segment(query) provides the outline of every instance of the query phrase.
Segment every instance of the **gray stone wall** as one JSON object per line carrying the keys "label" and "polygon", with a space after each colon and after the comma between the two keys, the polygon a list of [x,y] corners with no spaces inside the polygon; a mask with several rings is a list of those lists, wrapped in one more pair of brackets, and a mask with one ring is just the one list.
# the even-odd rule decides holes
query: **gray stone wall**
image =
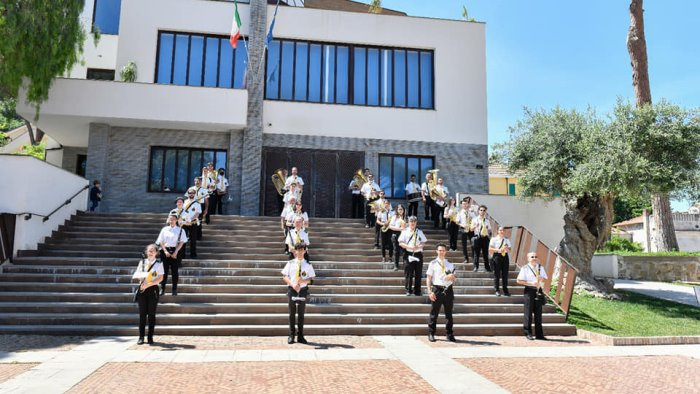
{"label": "gray stone wall", "polygon": [[[412,141],[352,138],[283,134],[263,134],[263,145],[267,147],[280,147],[310,149],[344,150],[365,152],[365,167],[369,168],[376,175],[378,171],[379,161],[379,154],[426,155],[435,156],[435,167],[440,169],[439,175],[443,178],[452,195],[458,192],[488,194],[487,145]],[[477,169],[477,165],[481,165],[482,169]],[[425,180],[419,180],[420,184]]]}
{"label": "gray stone wall", "polygon": [[679,281],[685,281],[696,282],[700,281],[700,257],[694,256],[617,256],[618,277],[623,279],[666,282]]}
{"label": "gray stone wall", "polygon": [[[87,148],[81,147],[70,147],[64,146],[63,149],[62,164],[62,168],[73,173],[76,173],[77,158],[79,154],[86,155],[87,153]],[[91,181],[93,179],[88,179]]]}
{"label": "gray stone wall", "polygon": [[182,193],[168,193],[148,192],[148,174],[151,146],[159,146],[216,149],[230,149],[230,133],[138,128],[113,127],[107,131],[101,128],[94,133],[91,127],[88,150],[88,179],[101,179],[103,187],[103,200],[100,208],[105,212],[168,212],[174,205],[174,199]]}

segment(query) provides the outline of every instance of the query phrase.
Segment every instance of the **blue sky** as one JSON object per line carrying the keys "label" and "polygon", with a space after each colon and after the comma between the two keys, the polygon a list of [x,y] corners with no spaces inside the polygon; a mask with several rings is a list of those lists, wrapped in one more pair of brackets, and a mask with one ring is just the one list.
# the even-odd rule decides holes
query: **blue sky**
{"label": "blue sky", "polygon": [[[575,1],[549,0],[382,0],[383,7],[404,11],[410,15],[454,19],[461,19],[462,6],[466,5],[470,17],[486,23],[486,46],[489,144],[508,139],[507,128],[522,117],[522,107],[551,108],[558,105],[568,108],[584,109],[589,105],[604,113],[610,111],[618,97],[633,99],[634,94],[631,82],[631,68],[626,46],[626,36],[629,25],[629,0],[597,0]],[[698,30],[700,10],[700,0],[646,0],[644,14],[652,98],[655,102],[662,98],[686,107],[700,107],[700,34]],[[683,209],[684,204],[674,204],[674,209]]]}

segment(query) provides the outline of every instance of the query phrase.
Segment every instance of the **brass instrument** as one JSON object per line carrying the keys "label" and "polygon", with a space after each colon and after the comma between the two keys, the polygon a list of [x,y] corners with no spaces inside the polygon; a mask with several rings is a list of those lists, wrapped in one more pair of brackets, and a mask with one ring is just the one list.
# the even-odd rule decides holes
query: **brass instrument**
{"label": "brass instrument", "polygon": [[286,180],[283,173],[283,169],[279,168],[280,169],[275,170],[271,177],[272,182],[280,196],[284,196],[285,182]]}
{"label": "brass instrument", "polygon": [[435,186],[437,185],[437,181],[439,169],[434,169],[427,172],[431,174],[431,180],[427,181],[427,186],[430,198],[434,200],[435,200],[437,194],[435,190]]}
{"label": "brass instrument", "polygon": [[392,221],[392,217],[396,216],[394,215],[396,214],[389,216],[387,216],[387,220],[385,224],[381,227],[381,231],[384,232],[385,232],[388,230],[389,230],[391,219]]}
{"label": "brass instrument", "polygon": [[458,221],[457,216],[459,212],[459,211],[456,207],[452,207],[452,210],[448,218],[450,222],[457,223]]}
{"label": "brass instrument", "polygon": [[362,167],[355,172],[353,176],[353,180],[358,190],[361,189],[364,184],[368,182],[368,179],[364,176]]}

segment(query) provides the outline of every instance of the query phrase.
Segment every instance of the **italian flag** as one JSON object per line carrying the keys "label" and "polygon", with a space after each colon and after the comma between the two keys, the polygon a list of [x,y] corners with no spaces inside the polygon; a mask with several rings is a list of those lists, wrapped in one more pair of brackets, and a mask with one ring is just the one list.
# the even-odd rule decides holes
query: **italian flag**
{"label": "italian flag", "polygon": [[234,19],[232,25],[230,37],[230,42],[234,50],[237,46],[237,42],[240,36],[240,32],[241,22],[239,14],[237,5],[237,1],[234,0],[235,10],[235,14]]}

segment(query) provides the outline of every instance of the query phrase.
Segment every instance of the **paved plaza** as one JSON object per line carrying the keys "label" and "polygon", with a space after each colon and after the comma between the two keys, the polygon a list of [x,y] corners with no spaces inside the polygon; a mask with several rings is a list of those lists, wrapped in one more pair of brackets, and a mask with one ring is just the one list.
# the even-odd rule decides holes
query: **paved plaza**
{"label": "paved plaza", "polygon": [[6,335],[0,337],[0,393],[7,393],[276,393],[398,393],[462,393],[640,393],[692,393],[700,386],[700,345],[642,346],[607,346],[577,337],[550,337],[549,341],[529,341],[521,337],[461,337],[455,345],[441,338],[433,344],[421,336],[308,336],[309,344],[286,345],[286,337],[192,337],[168,336],[156,337],[156,345],[136,345],[135,337],[62,337]]}

